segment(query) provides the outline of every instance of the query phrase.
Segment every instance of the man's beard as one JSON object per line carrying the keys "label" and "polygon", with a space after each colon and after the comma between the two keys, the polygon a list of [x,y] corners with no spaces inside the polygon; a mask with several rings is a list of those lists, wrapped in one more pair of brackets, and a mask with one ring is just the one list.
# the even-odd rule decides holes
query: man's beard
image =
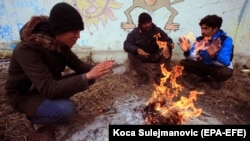
{"label": "man's beard", "polygon": [[148,33],[146,32],[150,32],[152,28],[153,27],[145,27],[140,29],[143,30],[141,31]]}

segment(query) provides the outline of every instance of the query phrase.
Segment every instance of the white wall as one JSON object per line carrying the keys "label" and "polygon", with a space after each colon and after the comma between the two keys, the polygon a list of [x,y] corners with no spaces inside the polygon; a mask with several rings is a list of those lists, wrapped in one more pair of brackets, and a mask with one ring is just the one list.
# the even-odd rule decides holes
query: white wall
{"label": "white wall", "polygon": [[[87,54],[96,62],[111,58],[116,59],[117,63],[123,63],[126,59],[126,54],[123,50],[123,42],[131,29],[122,29],[122,23],[127,23],[127,18],[124,12],[135,3],[140,3],[151,2],[154,0],[100,0],[92,1],[94,5],[90,5],[90,0],[64,0],[67,2],[71,3],[75,1],[76,8],[78,8],[83,17],[85,25],[85,30],[81,33],[81,37],[77,42],[74,49],[78,55],[84,58],[86,55],[86,51],[91,52]],[[179,36],[188,35],[191,39],[200,34],[199,20],[203,17],[209,14],[216,14],[223,17],[223,21],[222,29],[226,31],[234,39],[236,60],[244,63],[245,59],[249,57],[250,31],[250,10],[250,4],[249,0],[180,0],[181,2],[172,5],[168,8],[174,8],[179,13],[174,17],[173,22],[179,24],[179,28],[175,30],[165,30],[172,38],[176,43]],[[62,0],[0,0],[0,49],[11,50],[14,48],[13,42],[19,40],[19,29],[34,15],[48,15],[51,8],[54,4]],[[130,13],[134,24],[137,25],[137,17],[142,12],[147,12],[151,14],[154,23],[163,29],[166,29],[165,25],[168,20],[172,10],[169,10],[165,7],[160,7],[153,10],[153,6],[148,5],[134,8]],[[181,59],[183,55],[177,44],[174,50],[174,55],[173,59]],[[155,0],[157,4],[163,2],[163,3],[174,2],[174,0]]]}

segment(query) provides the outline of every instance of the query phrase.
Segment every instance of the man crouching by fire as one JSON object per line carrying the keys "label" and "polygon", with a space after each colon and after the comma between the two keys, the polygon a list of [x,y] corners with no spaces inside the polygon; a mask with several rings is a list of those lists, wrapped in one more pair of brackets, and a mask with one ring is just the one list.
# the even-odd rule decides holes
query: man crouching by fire
{"label": "man crouching by fire", "polygon": [[148,14],[144,12],[139,15],[138,22],[138,26],[129,33],[125,41],[124,42],[124,50],[128,53],[128,57],[131,68],[134,69],[139,77],[137,85],[139,86],[143,84],[145,84],[149,82],[149,76],[147,73],[146,69],[143,65],[143,64],[148,63],[154,63],[158,66],[155,68],[155,72],[153,72],[154,79],[157,84],[161,83],[160,82],[160,78],[162,77],[160,66],[160,64],[164,64],[166,68],[166,69],[170,70],[170,64],[172,53],[172,49],[174,48],[174,44],[171,38],[161,29],[155,25],[152,21],[152,17]]}
{"label": "man crouching by fire", "polygon": [[[18,112],[26,115],[27,119],[33,124],[35,130],[31,137],[33,141],[41,140],[44,141],[55,138],[53,134],[54,130],[47,125],[58,124],[64,124],[69,122],[75,114],[77,104],[69,98],[74,95],[88,89],[91,85],[95,83],[96,79],[110,72],[114,64],[114,60],[107,60],[93,66],[79,59],[78,57],[71,49],[76,42],[84,28],[84,24],[81,15],[74,7],[67,3],[61,2],[53,6],[49,16],[34,16],[21,28],[20,35],[21,40],[14,49],[8,70],[8,76],[5,87],[7,97],[12,107]],[[68,67],[68,68],[72,69],[72,73],[63,75],[64,70]]]}
{"label": "man crouching by fire", "polygon": [[186,59],[181,60],[180,65],[184,66],[184,71],[188,71],[200,77],[195,82],[195,83],[204,81],[209,82],[210,87],[214,89],[220,89],[221,82],[225,81],[230,78],[233,74],[233,66],[232,62],[233,58],[233,42],[231,37],[227,36],[226,32],[221,29],[220,30],[223,20],[222,18],[216,15],[208,15],[201,19],[199,23],[201,30],[202,36],[197,37],[195,42],[191,45],[189,40],[184,37],[180,37],[178,44],[183,51],[184,51],[184,55]]}

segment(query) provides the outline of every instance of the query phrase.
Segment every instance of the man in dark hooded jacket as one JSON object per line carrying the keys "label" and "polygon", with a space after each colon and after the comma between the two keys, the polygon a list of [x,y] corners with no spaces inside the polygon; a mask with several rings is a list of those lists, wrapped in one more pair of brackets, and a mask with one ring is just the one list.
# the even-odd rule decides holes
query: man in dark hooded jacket
{"label": "man in dark hooded jacket", "polygon": [[[21,41],[17,45],[13,52],[8,71],[9,75],[5,86],[6,94],[9,99],[11,105],[19,112],[25,114],[32,123],[39,124],[63,123],[68,121],[74,115],[76,104],[68,98],[77,93],[88,89],[90,85],[94,83],[95,79],[109,72],[113,65],[113,60],[104,61],[94,66],[83,62],[72,52],[71,48],[80,36],[80,31],[84,29],[84,24],[81,16],[75,8],[66,3],[57,3],[52,9],[49,16],[33,16],[20,31],[20,35]],[[66,76],[62,74],[66,67],[70,68],[75,72]]]}
{"label": "man in dark hooded jacket", "polygon": [[158,84],[162,75],[161,72],[160,65],[163,64],[169,71],[171,67],[170,63],[172,55],[172,49],[174,48],[174,44],[172,40],[163,30],[158,27],[153,23],[152,22],[152,17],[148,14],[144,12],[139,15],[138,22],[138,27],[137,27],[130,32],[127,36],[126,40],[124,42],[124,50],[128,53],[128,57],[131,68],[135,70],[139,77],[138,81],[138,85],[144,84],[148,82],[149,82],[149,76],[147,73],[146,68],[142,66],[145,63],[153,63],[157,65],[155,72],[153,72],[155,82]]}

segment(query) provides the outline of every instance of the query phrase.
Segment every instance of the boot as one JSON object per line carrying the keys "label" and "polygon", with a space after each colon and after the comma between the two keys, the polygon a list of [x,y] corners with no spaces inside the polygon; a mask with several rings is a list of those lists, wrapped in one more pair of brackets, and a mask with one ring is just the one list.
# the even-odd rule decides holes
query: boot
{"label": "boot", "polygon": [[209,86],[213,89],[216,90],[220,90],[221,85],[220,82],[214,81],[216,80],[212,80],[209,82]]}
{"label": "boot", "polygon": [[45,125],[44,126],[37,128],[34,126],[34,129],[32,133],[31,134],[31,140],[34,141],[55,141],[54,130],[53,130],[54,128],[49,127],[51,126]]}
{"label": "boot", "polygon": [[148,74],[143,74],[145,75],[139,75],[139,80],[138,78],[137,85],[138,87],[144,84],[147,84],[149,82],[149,78]]}
{"label": "boot", "polygon": [[157,72],[154,76],[153,81],[154,79],[155,84],[160,85],[162,74],[158,73]]}

